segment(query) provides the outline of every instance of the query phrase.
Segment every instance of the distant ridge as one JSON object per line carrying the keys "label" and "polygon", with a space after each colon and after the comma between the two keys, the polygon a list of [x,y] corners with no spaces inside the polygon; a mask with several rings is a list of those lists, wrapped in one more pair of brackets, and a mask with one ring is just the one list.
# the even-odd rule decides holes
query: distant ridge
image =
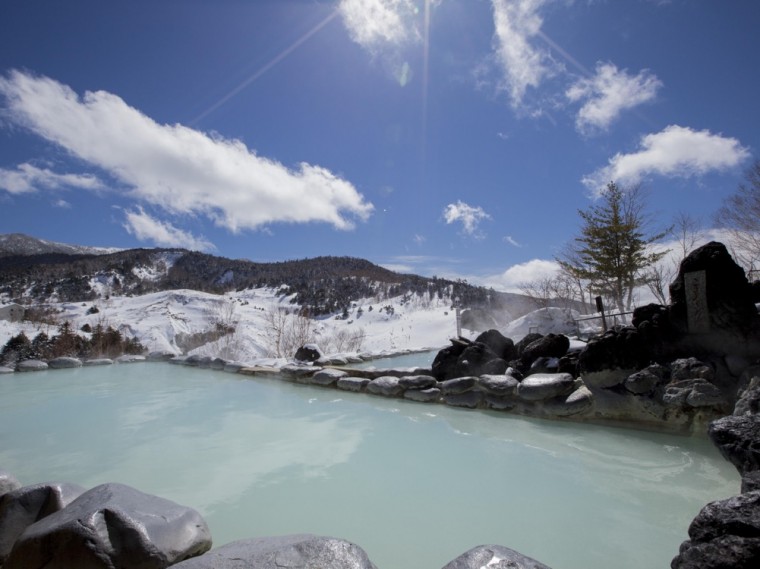
{"label": "distant ridge", "polygon": [[497,291],[470,284],[465,281],[397,273],[361,258],[331,256],[263,263],[240,259],[235,260],[177,248],[113,249],[55,243],[20,234],[0,235],[0,299],[24,303],[83,302],[112,296],[139,295],[161,291],[187,289],[218,294],[252,288],[274,287],[282,298],[287,297],[291,306],[313,317],[347,312],[355,301],[368,298],[382,300],[401,296],[410,297],[446,299],[453,304],[455,298],[462,308],[480,309],[494,316],[500,325],[536,309],[535,301],[524,295]]}
{"label": "distant ridge", "polygon": [[55,253],[74,255],[88,254],[91,255],[99,255],[113,253],[122,250],[118,248],[97,247],[76,245],[47,241],[20,233],[12,233],[10,234],[0,234],[0,256],[23,255],[35,255]]}

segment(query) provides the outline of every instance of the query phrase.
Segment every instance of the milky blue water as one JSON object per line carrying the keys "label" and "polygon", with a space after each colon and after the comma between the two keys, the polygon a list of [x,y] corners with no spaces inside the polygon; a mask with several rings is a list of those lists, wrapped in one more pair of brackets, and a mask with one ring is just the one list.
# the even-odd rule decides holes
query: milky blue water
{"label": "milky blue water", "polygon": [[0,465],[27,484],[51,480],[73,481],[87,487],[114,480],[198,509],[208,522],[216,545],[247,537],[307,532],[341,537],[361,545],[380,569],[437,569],[476,544],[496,543],[512,547],[557,569],[642,569],[668,566],[687,534],[688,523],[706,502],[738,493],[739,477],[707,440],[563,422],[540,421],[507,415],[416,403],[163,364],[149,363],[0,376]]}

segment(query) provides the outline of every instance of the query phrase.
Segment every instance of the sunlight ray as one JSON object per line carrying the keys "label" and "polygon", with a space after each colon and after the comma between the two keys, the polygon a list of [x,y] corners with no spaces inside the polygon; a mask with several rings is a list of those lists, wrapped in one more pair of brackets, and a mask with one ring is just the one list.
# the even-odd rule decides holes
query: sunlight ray
{"label": "sunlight ray", "polygon": [[338,10],[333,10],[328,16],[319,22],[276,56],[266,64],[238,85],[203,112],[190,121],[190,125],[196,124],[225,104],[231,99],[270,70],[287,57],[309,39],[333,20],[338,14]]}

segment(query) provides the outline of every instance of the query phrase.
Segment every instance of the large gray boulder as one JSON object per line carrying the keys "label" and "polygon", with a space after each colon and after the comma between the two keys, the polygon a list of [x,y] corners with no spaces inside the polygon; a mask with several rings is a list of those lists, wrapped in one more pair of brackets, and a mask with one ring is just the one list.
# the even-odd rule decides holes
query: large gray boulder
{"label": "large gray boulder", "polygon": [[83,493],[86,489],[75,484],[50,482],[21,487],[5,493],[0,500],[0,567],[5,562],[17,540],[28,527],[42,519],[62,509]]}
{"label": "large gray boulder", "polygon": [[579,387],[568,396],[561,396],[553,400],[547,401],[544,407],[546,411],[552,415],[562,417],[568,417],[587,413],[593,409],[594,403],[594,398],[592,392],[584,385]]}
{"label": "large gray boulder", "polygon": [[671,569],[754,569],[760,566],[760,491],[752,491],[725,500],[708,503],[693,520],[688,531],[690,540],[686,541],[681,545],[679,554],[672,560]]}
{"label": "large gray boulder", "polygon": [[437,402],[441,396],[441,390],[435,387],[431,387],[426,389],[409,389],[404,392],[404,398],[407,399],[418,402],[428,403],[433,402]]}
{"label": "large gray boulder", "polygon": [[527,401],[539,401],[554,398],[572,392],[575,385],[575,380],[570,374],[564,373],[559,373],[555,374],[534,374],[527,377],[517,386],[517,394],[520,399]]}
{"label": "large gray boulder", "polygon": [[728,408],[728,402],[719,389],[709,381],[701,378],[685,379],[678,381],[673,381],[666,385],[664,394],[662,398],[663,402],[666,406],[685,409],[688,408],[701,408],[705,407]]}
{"label": "large gray boulder", "polygon": [[322,386],[330,386],[335,384],[340,379],[349,375],[346,371],[329,368],[325,368],[317,372],[309,379],[309,383]]}
{"label": "large gray boulder", "polygon": [[444,395],[448,395],[461,394],[471,390],[477,385],[477,377],[466,376],[464,377],[454,378],[440,382],[439,387]]}
{"label": "large gray boulder", "polygon": [[510,375],[483,375],[478,378],[478,383],[481,389],[487,393],[492,395],[507,396],[511,396],[515,394],[519,382],[516,378]]}
{"label": "large gray boulder", "polygon": [[446,564],[442,569],[550,569],[549,567],[532,558],[526,556],[516,551],[501,545],[480,545],[468,551]]}
{"label": "large gray boulder", "polygon": [[423,390],[435,387],[437,383],[435,378],[430,375],[414,375],[404,376],[399,379],[399,385],[408,390]]}
{"label": "large gray boulder", "polygon": [[211,535],[205,522],[196,511],[159,497],[146,494],[128,486],[110,483],[98,486],[84,493],[65,507],[28,527],[16,542],[3,569],[109,569],[122,568],[163,569],[175,563],[203,553],[211,548]]}
{"label": "large gray boulder", "polygon": [[637,395],[651,394],[660,384],[666,381],[668,371],[664,366],[657,364],[653,364],[644,369],[630,375],[624,380],[623,385],[628,392]]}
{"label": "large gray boulder", "polygon": [[399,383],[400,378],[393,376],[381,376],[369,382],[366,387],[367,392],[372,394],[390,397],[400,396],[403,393],[404,389]]}
{"label": "large gray boulder", "polygon": [[356,392],[360,392],[364,390],[370,382],[371,380],[367,378],[349,376],[338,379],[336,383],[336,387],[342,390]]}
{"label": "large gray boulder", "polygon": [[748,415],[760,413],[760,376],[755,375],[751,377],[748,385],[741,393],[735,405],[733,415]]}
{"label": "large gray boulder", "polygon": [[30,360],[26,360],[19,362],[16,366],[16,371],[21,372],[27,372],[42,371],[47,370],[49,366],[46,362],[39,360],[34,359]]}
{"label": "large gray boulder", "polygon": [[82,361],[77,358],[64,356],[61,356],[48,361],[49,368],[54,369],[62,369],[82,367]]}
{"label": "large gray boulder", "polygon": [[741,475],[751,471],[760,470],[760,415],[743,415],[741,416],[727,416],[712,422],[708,428],[708,434],[712,442],[716,445],[723,457],[734,465]]}
{"label": "large gray boulder", "polygon": [[176,564],[174,569],[339,569],[377,569],[364,551],[355,544],[340,539],[305,534],[274,537],[265,537],[236,541],[215,549],[204,555]]}

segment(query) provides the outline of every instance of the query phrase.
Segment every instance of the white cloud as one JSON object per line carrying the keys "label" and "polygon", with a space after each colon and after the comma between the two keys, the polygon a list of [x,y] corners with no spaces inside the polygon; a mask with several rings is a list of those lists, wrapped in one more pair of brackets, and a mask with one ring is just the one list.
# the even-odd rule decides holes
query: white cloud
{"label": "white cloud", "polygon": [[99,179],[94,176],[86,174],[58,174],[46,168],[40,168],[28,163],[22,163],[17,166],[15,170],[0,168],[0,188],[12,194],[33,193],[37,191],[46,189],[77,188],[92,190],[102,189],[103,185]]}
{"label": "white cloud", "polygon": [[353,229],[355,219],[366,220],[374,208],[350,183],[322,167],[302,162],[296,169],[291,169],[276,161],[259,156],[241,141],[214,136],[179,125],[161,125],[129,106],[118,96],[102,91],[85,93],[81,100],[73,90],[52,79],[12,71],[0,80],[0,92],[6,99],[6,114],[10,119],[42,137],[62,147],[75,156],[108,172],[127,187],[130,197],[159,207],[170,213],[203,215],[232,231],[255,228],[277,222],[326,222],[339,229]]}
{"label": "white cloud", "polygon": [[629,74],[624,70],[619,70],[613,63],[598,63],[594,77],[580,79],[568,88],[566,95],[571,102],[585,101],[576,118],[576,128],[584,134],[597,130],[606,130],[621,112],[653,99],[663,83],[646,69],[634,76]]}
{"label": "white cloud", "polygon": [[54,206],[59,208],[66,209],[71,209],[71,204],[65,200],[61,199],[54,201],[53,204]]}
{"label": "white cloud", "polygon": [[481,207],[473,207],[459,200],[454,204],[448,204],[444,210],[444,218],[447,224],[457,222],[461,222],[463,226],[463,232],[467,235],[477,237],[481,236],[478,231],[479,223],[484,220],[491,219],[491,216],[484,211]]}
{"label": "white cloud", "polygon": [[500,87],[508,92],[513,108],[521,105],[527,89],[538,87],[544,79],[554,74],[555,64],[546,50],[539,49],[533,41],[540,34],[543,21],[538,10],[544,5],[546,0],[492,0],[495,30],[494,45],[495,56],[504,77]]}
{"label": "white cloud", "polygon": [[498,290],[520,292],[520,286],[525,283],[534,282],[539,280],[556,276],[560,270],[559,264],[555,260],[534,259],[529,261],[511,266],[507,270],[500,274],[484,279],[484,285],[493,287]]}
{"label": "white cloud", "polygon": [[419,234],[415,234],[413,237],[413,241],[418,245],[420,245],[424,244],[427,240],[425,236]]}
{"label": "white cloud", "polygon": [[141,241],[149,241],[158,246],[169,247],[179,247],[194,250],[206,251],[215,249],[214,245],[203,237],[196,237],[189,233],[175,227],[170,223],[159,220],[146,213],[141,207],[134,211],[125,211],[126,220],[124,226],[127,231]]}
{"label": "white cloud", "polygon": [[596,193],[611,181],[622,184],[635,184],[648,175],[653,174],[670,177],[688,177],[733,168],[749,157],[750,153],[737,139],[714,134],[706,130],[698,131],[685,127],[670,125],[660,132],[643,136],[640,142],[638,151],[630,154],[617,154],[609,160],[608,165],[583,178],[582,182],[591,191]]}
{"label": "white cloud", "polygon": [[504,236],[503,241],[513,246],[519,248],[523,246],[518,242],[511,236]]}
{"label": "white cloud", "polygon": [[371,51],[391,45],[399,45],[409,41],[419,39],[420,35],[414,24],[417,10],[412,0],[341,0],[338,7],[339,12],[352,40]]}

